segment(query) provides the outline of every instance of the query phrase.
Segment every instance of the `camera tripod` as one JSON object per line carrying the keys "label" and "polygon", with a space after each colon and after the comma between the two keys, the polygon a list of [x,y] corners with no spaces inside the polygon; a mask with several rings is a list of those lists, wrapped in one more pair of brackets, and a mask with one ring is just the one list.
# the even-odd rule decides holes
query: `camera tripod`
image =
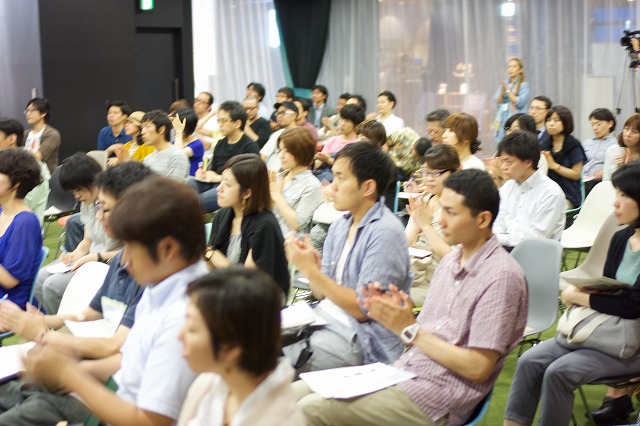
{"label": "camera tripod", "polygon": [[640,66],[640,62],[634,52],[627,56],[625,66],[625,70],[623,78],[622,86],[618,95],[618,99],[616,103],[616,119],[621,113],[623,100],[626,93],[626,88],[629,81],[631,82],[633,101],[634,109],[635,113],[640,113],[640,108],[638,105],[638,95],[636,87],[636,75]]}

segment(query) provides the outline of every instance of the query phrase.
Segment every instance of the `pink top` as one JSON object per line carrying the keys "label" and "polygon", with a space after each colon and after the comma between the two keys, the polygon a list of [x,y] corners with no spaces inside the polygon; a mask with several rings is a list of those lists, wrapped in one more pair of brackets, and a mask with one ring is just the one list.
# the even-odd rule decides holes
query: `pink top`
{"label": "pink top", "polygon": [[322,153],[334,155],[343,149],[347,145],[358,141],[357,137],[349,140],[344,139],[342,135],[336,136],[331,138],[326,141],[322,150]]}

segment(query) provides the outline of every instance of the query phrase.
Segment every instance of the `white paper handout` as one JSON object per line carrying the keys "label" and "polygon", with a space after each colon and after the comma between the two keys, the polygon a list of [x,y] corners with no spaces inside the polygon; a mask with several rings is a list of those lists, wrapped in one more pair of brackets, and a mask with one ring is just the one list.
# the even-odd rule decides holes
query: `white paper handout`
{"label": "white paper handout", "polygon": [[24,368],[22,360],[22,357],[26,355],[29,350],[35,346],[35,342],[28,342],[28,343],[6,346],[0,347],[0,382],[15,378]]}
{"label": "white paper handout", "polygon": [[51,274],[64,273],[70,271],[72,268],[72,266],[68,266],[62,262],[54,262],[46,267],[46,271],[50,273]]}
{"label": "white paper handout", "polygon": [[312,390],[325,398],[347,399],[372,393],[411,379],[416,375],[382,363],[374,363],[367,365],[332,369],[305,373],[300,373],[300,378],[305,381]]}
{"label": "white paper handout", "polygon": [[79,322],[67,320],[64,321],[65,325],[72,334],[77,337],[88,337],[92,338],[109,337],[113,336],[115,332],[114,326],[104,319],[99,319],[101,320]]}

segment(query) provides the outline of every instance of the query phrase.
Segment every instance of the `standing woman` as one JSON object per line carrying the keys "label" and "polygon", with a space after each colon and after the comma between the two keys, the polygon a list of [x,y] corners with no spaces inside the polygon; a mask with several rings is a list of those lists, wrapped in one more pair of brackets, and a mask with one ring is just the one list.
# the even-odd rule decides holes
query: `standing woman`
{"label": "standing woman", "polygon": [[478,138],[478,127],[476,119],[471,115],[464,113],[453,113],[445,120],[445,131],[443,135],[443,143],[452,146],[458,154],[462,169],[467,169],[472,168],[484,170],[485,166],[483,161],[474,155],[477,151],[481,150],[481,144]]}
{"label": "standing woman", "polygon": [[224,268],[236,264],[242,264],[247,267],[260,269],[270,275],[281,288],[286,298],[289,288],[289,272],[284,250],[284,241],[280,226],[271,210],[272,200],[269,189],[269,177],[265,163],[255,154],[240,154],[229,159],[223,169],[221,183],[217,191],[217,202],[221,208],[216,214],[213,220],[211,236],[209,244],[211,248],[207,250],[205,257],[216,268]]}
{"label": "standing woman", "polygon": [[24,202],[24,196],[41,182],[40,166],[33,156],[26,151],[15,149],[0,150],[0,294],[24,309],[30,295],[32,283],[40,265],[42,244],[41,229],[38,219],[29,209]]}
{"label": "standing woman", "polygon": [[319,181],[309,169],[316,151],[315,142],[309,131],[302,127],[296,127],[285,131],[278,137],[279,155],[282,171],[279,175],[274,171],[269,172],[271,198],[274,202],[274,214],[280,226],[283,236],[288,235],[291,231],[303,233],[308,233],[314,213],[322,202],[322,187]]}
{"label": "standing woman", "polygon": [[587,159],[581,143],[571,135],[574,128],[571,111],[567,107],[558,105],[550,108],[546,116],[546,130],[549,136],[540,142],[541,149],[548,163],[548,177],[558,183],[565,193],[568,209],[580,207],[582,201],[580,181],[583,166]]}
{"label": "standing woman", "polygon": [[507,64],[507,72],[508,76],[507,80],[501,82],[494,97],[494,102],[498,107],[495,123],[496,129],[496,141],[500,142],[504,135],[504,128],[506,120],[514,113],[526,113],[530,98],[530,91],[529,84],[525,80],[523,62],[518,58],[511,58]]}
{"label": "standing woman", "polygon": [[258,271],[236,267],[213,272],[191,283],[187,290],[189,298],[185,323],[179,337],[183,344],[183,353],[193,371],[201,373],[190,388],[179,418],[178,426],[221,426],[225,425],[242,426],[297,426],[305,424],[304,418],[296,404],[296,399],[291,387],[294,371],[286,358],[279,358],[281,344],[280,331],[281,296],[278,287],[266,274]]}

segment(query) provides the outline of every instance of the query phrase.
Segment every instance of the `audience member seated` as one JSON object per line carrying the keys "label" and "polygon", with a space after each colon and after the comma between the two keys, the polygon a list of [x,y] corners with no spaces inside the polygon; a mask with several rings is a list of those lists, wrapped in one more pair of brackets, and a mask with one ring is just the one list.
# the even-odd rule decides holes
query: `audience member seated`
{"label": "audience member seated", "polygon": [[502,167],[503,173],[509,180],[500,189],[500,209],[492,230],[497,236],[499,243],[506,247],[509,251],[520,242],[527,238],[547,238],[559,241],[565,226],[565,214],[566,206],[564,193],[558,184],[537,169],[540,156],[539,143],[534,133],[527,131],[518,131],[507,134],[498,146],[498,159]]}
{"label": "audience member seated", "polygon": [[141,134],[145,145],[154,147],[156,151],[150,154],[144,158],[143,164],[158,174],[167,176],[182,181],[188,180],[190,167],[188,157],[183,150],[170,143],[170,134],[172,127],[171,122],[166,113],[160,110],[154,110],[145,114],[142,120],[143,125]]}
{"label": "audience member seated", "polygon": [[270,116],[269,108],[264,105],[263,101],[266,94],[266,90],[262,84],[257,82],[252,82],[248,84],[246,92],[246,96],[252,96],[257,98],[259,103],[259,107],[258,114],[267,120],[269,120]]}
{"label": "audience member seated", "polygon": [[97,141],[97,149],[107,152],[108,156],[113,156],[115,153],[115,148],[121,146],[132,139],[130,135],[127,135],[124,128],[128,117],[132,111],[130,106],[121,100],[107,102],[107,119],[108,125],[100,130]]}
{"label": "audience member seated", "polygon": [[[175,423],[189,388],[195,377],[183,356],[177,337],[183,325],[187,306],[186,286],[191,282],[207,273],[206,265],[201,259],[205,246],[203,215],[197,195],[186,185],[173,179],[158,176],[148,178],[126,190],[111,213],[109,220],[111,230],[115,237],[125,242],[122,258],[132,278],[146,288],[136,308],[134,324],[126,338],[120,353],[100,360],[92,361],[89,368],[84,368],[65,351],[58,350],[50,345],[39,345],[30,352],[25,364],[29,375],[51,389],[63,389],[75,393],[104,424],[133,425],[149,424],[170,426]],[[118,389],[115,394],[103,384],[113,373]]]}
{"label": "audience member seated", "polygon": [[35,293],[36,298],[47,313],[53,314],[57,312],[61,299],[74,271],[86,262],[112,259],[117,253],[118,241],[107,236],[102,225],[97,217],[98,211],[98,189],[95,183],[95,176],[102,171],[99,164],[90,157],[82,153],[77,153],[63,161],[59,175],[62,188],[73,193],[76,200],[80,202],[80,216],[84,226],[84,237],[73,252],[63,252],[57,261],[52,264],[62,263],[72,269],[70,271],[50,274],[47,267],[41,269],[38,274],[36,282]]}
{"label": "audience member seated", "polygon": [[[339,97],[337,102],[336,109],[336,113],[330,117],[322,117],[322,127],[317,130],[318,138],[315,138],[317,142],[320,139],[324,141],[328,138],[336,135],[336,131],[338,127],[339,113],[342,107],[347,104],[352,95],[348,93],[342,93]],[[366,107],[362,109],[366,111]]]}
{"label": "audience member seated", "polygon": [[618,135],[617,140],[618,144],[610,147],[606,150],[605,161],[603,171],[603,180],[611,180],[612,173],[626,163],[640,159],[640,114],[635,114],[630,117],[626,121],[622,132]]}
{"label": "audience member seated", "polygon": [[311,98],[313,102],[313,106],[310,111],[307,119],[318,129],[323,128],[323,123],[322,119],[326,117],[328,118],[336,114],[336,111],[331,108],[327,103],[328,91],[326,87],[322,85],[314,85],[312,88]]}
{"label": "audience member seated", "polygon": [[198,118],[198,123],[196,127],[196,132],[198,137],[203,143],[206,152],[212,148],[218,140],[219,130],[218,122],[216,118],[217,110],[214,106],[214,98],[212,94],[208,92],[202,92],[194,99],[193,108]]}
{"label": "audience member seated", "polygon": [[387,137],[386,136],[386,131],[383,125],[379,122],[375,120],[366,120],[359,124],[356,128],[356,132],[359,141],[367,141],[371,143],[375,146],[381,149],[385,145]]}
{"label": "audience member seated", "polygon": [[[35,186],[32,190],[28,192],[24,198],[24,202],[28,208],[37,216],[40,223],[42,225],[45,211],[47,207],[49,192],[49,187],[50,173],[45,163],[37,160],[41,170],[41,183]],[[0,117],[0,151],[13,148],[23,147],[24,143],[23,137],[24,129],[18,120],[12,118]]]}
{"label": "audience member seated", "polygon": [[299,426],[305,424],[302,414],[295,404],[295,397],[290,386],[294,373],[287,358],[278,358],[280,351],[280,323],[281,293],[273,281],[264,273],[236,267],[214,272],[191,283],[186,291],[190,299],[187,309],[185,324],[180,334],[184,355],[192,370],[200,374],[190,389],[180,414],[178,426],[215,426],[232,425],[236,426],[275,425]]}
{"label": "audience member seated", "polygon": [[51,174],[58,165],[59,159],[59,149],[61,141],[61,136],[59,131],[48,124],[50,117],[50,105],[48,100],[36,97],[30,100],[26,106],[25,113],[27,123],[32,126],[32,130],[25,131],[24,136],[25,143],[24,144],[26,150],[31,153],[40,161],[44,162],[47,166]]}
{"label": "audience member seated", "polygon": [[[275,103],[294,102],[294,91],[289,87],[281,87],[276,93],[275,99]],[[277,122],[277,118],[276,114],[277,112],[277,108],[275,108],[269,120],[270,128],[272,132],[277,131],[280,127]]]}
{"label": "audience member seated", "polygon": [[271,129],[269,121],[258,115],[258,110],[259,106],[257,98],[250,96],[245,98],[242,104],[247,114],[247,121],[244,130],[245,134],[261,148],[266,144],[271,134]]}
{"label": "audience member seated", "polygon": [[315,155],[314,173],[320,181],[325,180],[329,182],[333,182],[333,177],[331,171],[331,167],[334,163],[335,156],[346,146],[358,141],[356,130],[357,126],[364,121],[364,111],[356,105],[345,105],[339,113],[340,117],[339,126],[341,134],[327,140],[324,145],[321,152]]}
{"label": "audience member seated", "polygon": [[583,141],[582,144],[587,160],[584,166],[583,176],[594,178],[585,184],[585,189],[587,193],[599,182],[602,181],[606,152],[609,147],[617,145],[617,139],[613,133],[615,128],[616,122],[615,118],[611,111],[605,108],[597,108],[591,112],[589,118],[591,123],[591,127],[594,134],[594,138]]}
{"label": "audience member seated", "polygon": [[507,72],[508,78],[502,81],[494,96],[493,101],[498,108],[495,120],[495,139],[498,143],[504,138],[504,129],[506,120],[514,113],[524,113],[529,103],[530,95],[530,90],[529,83],[525,81],[524,68],[522,60],[518,58],[511,58],[507,63]]}
{"label": "audience member seated", "polygon": [[549,167],[548,176],[557,183],[564,191],[569,209],[579,207],[582,203],[580,183],[583,166],[586,161],[584,150],[580,142],[571,135],[574,128],[572,115],[570,110],[563,106],[554,106],[547,111],[546,125],[547,137],[540,142],[540,148],[547,160]]}
{"label": "audience member seated", "polygon": [[279,146],[281,165],[283,172],[279,174],[273,171],[269,171],[270,189],[271,196],[274,202],[274,208],[273,212],[280,226],[283,236],[287,236],[292,231],[302,234],[309,232],[312,219],[315,211],[322,202],[322,188],[320,183],[308,168],[313,160],[315,152],[315,142],[309,133],[303,128],[299,127],[284,131],[279,138]]}
{"label": "audience member seated", "polygon": [[420,138],[417,132],[407,126],[396,131],[389,136],[386,143],[383,147],[389,154],[397,168],[397,181],[402,181],[410,179],[415,171],[419,168],[422,163],[422,159],[415,159],[413,151],[414,145]]}
{"label": "audience member seated", "polygon": [[378,95],[377,102],[377,109],[378,113],[376,120],[382,123],[384,126],[388,137],[401,128],[405,127],[404,120],[394,115],[393,110],[397,104],[395,95],[389,91],[383,91]]}
{"label": "audience member seated", "polygon": [[[411,279],[407,246],[401,223],[385,205],[383,194],[394,176],[394,166],[388,155],[365,141],[346,146],[338,155],[332,170],[336,178],[332,185],[335,191],[335,209],[349,213],[332,223],[325,243],[321,263],[319,255],[312,247],[309,238],[287,238],[286,247],[288,260],[307,278],[313,295],[322,301],[313,309],[329,323],[306,339],[285,347],[283,351],[292,361],[299,372],[365,364],[375,362],[390,363],[399,357],[403,349],[400,339],[380,324],[368,318],[360,303],[362,296],[361,290],[370,283],[378,282],[386,287],[393,283],[403,290],[408,291]],[[304,355],[310,348],[312,355],[305,361]]]}
{"label": "audience member seated", "polygon": [[[461,425],[468,419],[478,404],[492,388],[508,355],[521,339],[527,319],[527,289],[523,273],[516,261],[503,250],[491,231],[492,222],[498,211],[499,203],[498,191],[487,173],[479,170],[462,170],[449,177],[440,198],[442,209],[441,225],[448,244],[460,246],[442,260],[434,275],[429,294],[416,321],[409,296],[394,286],[384,287],[371,285],[362,305],[370,317],[403,341],[409,348],[393,366],[415,374],[415,378],[367,395],[346,400],[326,399],[314,394],[306,395],[298,402],[309,425],[442,425]],[[301,381],[293,384],[299,397],[309,390]]]}
{"label": "audience member seated", "polygon": [[[551,338],[526,351],[519,360],[509,394],[505,415],[505,425],[531,425],[540,402],[539,425],[569,425],[574,397],[573,391],[581,385],[602,378],[624,375],[634,371],[640,371],[640,356],[635,354],[625,360],[588,347],[570,348],[557,339]],[[629,289],[616,292],[588,292],[571,285],[561,293],[561,301],[568,308],[572,306],[590,308],[600,313],[629,320],[640,318],[640,264],[639,260],[640,246],[639,214],[640,198],[640,163],[636,162],[624,166],[613,175],[612,182],[616,190],[614,212],[619,224],[629,226],[613,234],[602,275],[629,284]],[[621,321],[616,323],[620,327],[619,336],[621,341],[628,338]]]}
{"label": "audience member seated", "polygon": [[412,155],[413,159],[421,165],[424,163],[424,156],[427,150],[432,147],[432,143],[430,139],[426,137],[421,137],[415,141],[412,151]]}
{"label": "audience member seated", "polygon": [[278,147],[278,139],[283,131],[297,127],[296,121],[299,113],[299,109],[294,102],[286,101],[282,103],[277,103],[273,105],[277,110],[275,114],[280,129],[272,133],[268,141],[260,150],[260,155],[267,165],[268,170],[279,171],[280,169],[280,163]]}
{"label": "audience member seated", "polygon": [[453,113],[447,119],[445,123],[445,131],[443,135],[443,143],[452,146],[457,152],[463,169],[476,168],[474,169],[484,170],[485,166],[482,160],[474,155],[477,152],[482,149],[480,141],[477,139],[478,135],[478,127],[476,119],[471,115],[464,113]]}
{"label": "audience member seated", "polygon": [[537,96],[532,99],[529,108],[529,115],[531,115],[535,122],[539,141],[541,142],[549,135],[546,131],[546,117],[547,113],[552,106],[552,101],[548,97],[544,96]]}
{"label": "audience member seated", "polygon": [[131,136],[131,140],[120,147],[116,147],[114,150],[116,157],[108,159],[108,165],[111,166],[129,161],[142,162],[147,156],[155,151],[155,147],[145,145],[141,136],[142,122],[145,113],[141,111],[134,111],[128,116],[124,129],[126,134]]}
{"label": "audience member seated", "polygon": [[[45,315],[23,312],[15,304],[5,301],[0,304],[0,326],[14,331],[21,337],[63,350],[85,359],[102,359],[118,353],[134,322],[135,309],[145,287],[139,286],[129,274],[119,252],[112,260],[102,286],[85,309],[75,314],[59,315]],[[12,380],[0,385],[0,424],[52,424],[65,419],[75,423],[83,423],[88,415],[87,408],[74,397],[65,393],[51,393],[42,388],[26,385],[19,380]],[[109,226],[109,217],[123,191],[130,186],[152,175],[151,170],[137,162],[129,162],[112,168],[99,174],[95,181],[99,189],[100,211],[100,220],[107,234],[111,233]],[[111,337],[76,337],[66,332],[55,332],[65,325],[64,320],[79,321],[93,321],[104,319],[114,333]]]}
{"label": "audience member seated", "polygon": [[189,109],[182,109],[177,111],[173,119],[172,124],[175,131],[175,140],[174,145],[178,148],[182,149],[189,159],[190,168],[189,175],[194,177],[196,172],[202,165],[204,150],[204,146],[202,142],[194,133],[197,123],[197,116],[193,110]]}
{"label": "audience member seated", "polygon": [[206,212],[213,212],[219,209],[217,201],[217,189],[222,179],[222,172],[227,161],[237,155],[249,153],[259,154],[259,146],[243,133],[247,119],[247,113],[240,103],[233,101],[227,101],[222,103],[218,111],[218,122],[220,126],[220,132],[223,137],[215,146],[213,158],[206,171],[199,168],[194,178],[188,181],[199,193],[202,206]]}
{"label": "audience member seated", "polygon": [[437,109],[427,114],[425,119],[427,123],[427,135],[430,139],[433,145],[438,145],[444,143],[442,138],[445,130],[444,126],[447,118],[449,117],[450,113],[447,109]]}
{"label": "audience member seated", "polygon": [[40,223],[24,202],[24,197],[41,182],[41,167],[32,155],[22,150],[14,149],[0,150],[0,291],[2,295],[1,301],[9,300],[23,309],[30,296],[33,282],[40,265],[41,257],[42,240]]}
{"label": "audience member seated", "polygon": [[419,187],[421,192],[418,197],[410,197],[407,210],[410,216],[405,232],[407,240],[409,246],[431,251],[432,255],[424,258],[411,257],[411,269],[414,274],[410,295],[413,302],[416,306],[422,306],[427,295],[432,277],[441,259],[451,251],[451,246],[445,241],[440,222],[442,210],[439,200],[444,187],[444,181],[452,174],[460,169],[460,162],[454,148],[445,144],[439,144],[427,150],[424,157],[425,163],[421,171],[422,178]]}
{"label": "audience member seated", "polygon": [[272,212],[272,201],[269,190],[269,176],[264,162],[256,154],[241,154],[230,159],[224,167],[222,173],[222,180],[217,192],[218,204],[221,208],[214,216],[209,244],[210,248],[205,256],[215,268],[222,268],[237,264],[241,264],[251,268],[257,268],[269,274],[281,288],[285,297],[288,293],[290,282],[287,262],[284,251],[284,240],[277,220]]}
{"label": "audience member seated", "polygon": [[314,125],[307,121],[307,117],[312,104],[310,100],[306,98],[296,98],[294,102],[299,112],[298,117],[296,120],[296,125],[303,128],[307,129],[313,138],[314,142],[318,142],[318,134],[317,130]]}

